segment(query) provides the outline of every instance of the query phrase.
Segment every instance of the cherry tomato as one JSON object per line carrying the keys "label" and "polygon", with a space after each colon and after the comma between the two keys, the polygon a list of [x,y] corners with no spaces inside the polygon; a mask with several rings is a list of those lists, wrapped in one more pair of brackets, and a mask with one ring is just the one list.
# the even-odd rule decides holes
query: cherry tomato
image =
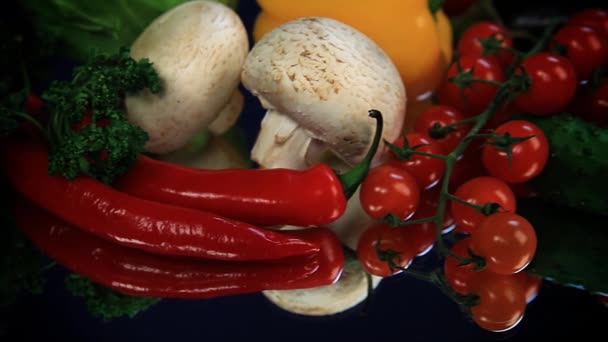
{"label": "cherry tomato", "polygon": [[[492,37],[501,42],[501,46],[507,48],[513,48],[513,42],[509,32],[503,25],[489,21],[480,21],[468,27],[463,33],[457,45],[457,49],[460,54],[473,57],[477,57],[484,56],[483,46],[479,38],[483,39]],[[514,56],[512,52],[507,50],[502,50],[494,54],[488,54],[484,55],[494,57],[503,68],[507,67],[513,62]]]}
{"label": "cherry tomato", "polygon": [[589,8],[580,11],[571,16],[569,20],[566,25],[574,24],[575,25],[583,25],[592,27],[602,34],[608,39],[608,10],[604,9],[596,8]]}
{"label": "cherry tomato", "polygon": [[[460,111],[467,116],[473,116],[479,114],[485,110],[492,101],[497,91],[497,86],[485,83],[475,82],[471,83],[461,89],[453,82],[446,81],[440,88],[438,94],[439,103],[445,105],[453,107]],[[448,78],[456,76],[459,72],[459,64],[462,71],[472,71],[473,77],[492,81],[500,82],[504,82],[504,75],[502,69],[495,58],[482,57],[462,56],[451,65],[447,74]]]}
{"label": "cherry tomato", "polygon": [[591,27],[578,25],[568,25],[560,29],[553,37],[555,41],[567,48],[566,58],[570,60],[576,72],[578,81],[589,80],[592,76],[594,69],[601,67],[608,63],[608,39]]}
{"label": "cherry tomato", "polygon": [[513,115],[517,114],[518,110],[511,102],[500,105],[497,109],[490,117],[486,123],[481,130],[487,131],[491,131],[495,129],[502,124],[510,120]]}
{"label": "cherry tomato", "polygon": [[525,313],[526,307],[526,298],[523,285],[519,279],[513,275],[500,275],[489,272],[481,272],[478,278],[478,284],[476,292],[479,296],[479,304],[472,307],[471,312],[474,322],[483,329],[495,332],[506,331],[516,326],[522,319]]}
{"label": "cherry tomato", "polygon": [[458,158],[454,164],[450,178],[450,188],[453,190],[468,180],[478,177],[488,175],[482,162],[480,143],[472,142]]}
{"label": "cherry tomato", "polygon": [[[400,160],[394,153],[390,152],[388,156],[390,164],[398,168],[404,169],[415,178],[420,189],[427,189],[435,186],[443,175],[445,170],[445,161],[441,159],[429,156],[413,155],[406,159]],[[415,151],[440,155],[444,154],[443,148],[436,142],[421,133],[413,132],[406,135],[409,146],[425,145],[416,149]],[[393,144],[398,146],[402,146],[405,138],[401,135]]]}
{"label": "cherry tomato", "polygon": [[443,5],[442,8],[448,16],[456,16],[462,14],[472,6],[477,0],[446,0]]}
{"label": "cherry tomato", "polygon": [[[420,256],[425,254],[432,249],[433,245],[436,240],[436,227],[434,222],[426,222],[398,228],[400,232],[406,239],[412,243],[417,255]],[[439,187],[434,188],[422,192],[419,206],[416,212],[412,217],[411,220],[426,218],[433,216],[436,212],[438,207],[439,193]],[[454,220],[447,205],[444,212],[442,233],[449,232],[454,226]]]}
{"label": "cherry tomato", "polygon": [[601,127],[605,127],[608,126],[608,78],[604,78],[597,87],[592,86],[588,84],[584,85],[580,85],[576,95],[569,107],[570,111],[587,121],[591,122]]}
{"label": "cherry tomato", "polygon": [[[466,295],[467,294],[473,292],[477,285],[477,278],[481,271],[474,271],[474,264],[461,265],[457,259],[448,255],[444,260],[444,273],[448,283],[452,289],[458,293]],[[468,249],[470,244],[470,238],[466,238],[456,242],[449,250],[456,255],[464,257],[468,257],[469,255]]]}
{"label": "cherry tomato", "polygon": [[368,215],[374,218],[381,218],[390,213],[398,216],[404,220],[409,219],[414,213],[418,207],[420,198],[420,191],[415,179],[408,171],[386,164],[372,168],[361,184],[360,189],[360,202],[362,207]]}
{"label": "cherry tomato", "polygon": [[[498,212],[515,212],[516,208],[516,200],[514,194],[506,183],[498,178],[487,176],[483,176],[469,180],[458,187],[455,193],[456,196],[472,204],[484,206],[487,203],[495,203],[499,205]],[[451,201],[451,211],[454,218],[459,229],[474,234],[477,230],[478,225],[487,217],[480,210],[456,201]]]}
{"label": "cherry tomato", "polygon": [[416,120],[414,130],[420,133],[425,134],[441,145],[445,153],[449,153],[455,149],[458,144],[466,134],[470,128],[470,124],[459,125],[455,127],[455,131],[448,133],[445,137],[438,139],[434,139],[430,136],[429,131],[435,124],[446,126],[458,121],[465,119],[465,116],[456,109],[451,107],[440,105],[434,105],[418,116]]}
{"label": "cherry tomato", "polygon": [[389,250],[396,253],[392,261],[401,268],[405,268],[409,266],[415,255],[412,245],[399,233],[400,228],[393,228],[384,223],[380,223],[370,227],[362,233],[357,245],[357,256],[363,268],[368,272],[377,276],[386,277],[399,272],[399,270],[391,270],[389,263],[385,260],[380,260],[377,251],[378,247],[381,250]]}
{"label": "cherry tomato", "polygon": [[549,155],[549,143],[542,129],[529,121],[521,120],[513,120],[505,123],[496,129],[495,134],[500,135],[507,133],[514,138],[533,137],[523,141],[513,144],[509,149],[511,153],[510,159],[506,151],[491,144],[487,144],[483,147],[482,156],[482,160],[485,167],[489,174],[502,180],[508,183],[516,184],[526,182],[535,177],[543,170],[547,162]]}
{"label": "cherry tomato", "polygon": [[539,196],[537,195],[539,195],[537,190],[529,183],[521,183],[517,184],[508,184],[515,195],[516,199],[534,198]]}
{"label": "cherry tomato", "polygon": [[483,220],[481,222],[471,237],[471,248],[476,254],[485,258],[486,262],[486,268],[494,273],[507,275],[519,272],[525,268],[531,261],[534,256],[537,245],[537,238],[536,233],[532,225],[523,217],[513,213],[505,212],[501,212],[490,215]]}
{"label": "cherry tomato", "polygon": [[[565,107],[575,95],[577,83],[576,72],[571,62],[566,58],[556,54],[548,52],[540,52],[529,57],[523,61],[521,65],[531,79],[531,84],[530,88],[514,97],[514,103],[520,110],[538,115],[546,115],[558,112],[565,108]],[[521,74],[521,69],[517,68],[515,74]]]}

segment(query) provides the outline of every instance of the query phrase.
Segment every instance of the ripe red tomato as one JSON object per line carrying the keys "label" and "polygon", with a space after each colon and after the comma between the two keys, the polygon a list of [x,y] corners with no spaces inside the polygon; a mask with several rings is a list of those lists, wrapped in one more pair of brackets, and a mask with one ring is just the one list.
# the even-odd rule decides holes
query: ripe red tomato
{"label": "ripe red tomato", "polygon": [[[496,39],[502,42],[500,46],[507,48],[513,48],[513,42],[509,31],[503,26],[497,23],[489,21],[480,21],[468,27],[463,33],[458,43],[457,48],[458,52],[463,56],[479,57],[484,56],[483,46],[479,38],[489,38],[493,36]],[[514,61],[514,56],[512,52],[507,50],[502,50],[499,52],[494,54],[484,55],[496,58],[499,64],[504,68],[510,65]]]}
{"label": "ripe red tomato", "polygon": [[596,8],[589,8],[580,11],[571,16],[569,20],[566,25],[583,25],[592,27],[602,34],[608,39],[608,10],[604,9]]}
{"label": "ripe red tomato", "polygon": [[590,85],[581,85],[580,84],[574,99],[569,106],[570,111],[587,121],[591,122],[601,127],[605,127],[608,126],[608,78],[604,78],[598,87],[593,87]]}
{"label": "ripe red tomato", "polygon": [[386,164],[372,168],[361,184],[360,189],[360,202],[362,207],[369,216],[378,219],[390,213],[398,216],[404,220],[409,219],[414,213],[418,207],[420,198],[420,191],[415,179],[408,171]]}
{"label": "ripe red tomato", "polygon": [[478,0],[446,0],[443,5],[442,8],[448,16],[456,16],[462,14],[474,4]]}
{"label": "ripe red tomato", "polygon": [[[425,222],[398,228],[400,232],[406,239],[412,243],[418,256],[423,255],[432,249],[437,237],[435,222]],[[412,217],[411,220],[426,218],[433,216],[436,212],[438,207],[439,193],[439,187],[434,188],[422,192],[419,206],[416,212]],[[445,208],[442,229],[442,233],[446,233],[453,229],[454,225],[454,220],[451,214],[448,206]]]}
{"label": "ripe red tomato", "polygon": [[463,153],[459,156],[454,164],[450,178],[450,188],[456,188],[468,180],[478,177],[488,175],[488,174],[483,165],[481,155],[482,149],[480,148],[480,144],[474,141],[467,147]]}
{"label": "ripe red tomato", "polygon": [[511,158],[509,159],[507,152],[491,144],[487,144],[483,147],[482,156],[483,163],[487,171],[493,176],[499,178],[508,183],[524,183],[537,176],[544,168],[547,162],[549,155],[549,143],[542,129],[529,121],[521,120],[512,120],[503,124],[496,129],[495,133],[499,135],[507,133],[513,138],[532,136],[534,137],[512,145],[510,149],[511,154]]}
{"label": "ripe red tomato", "polygon": [[399,233],[399,230],[405,228],[393,228],[384,223],[380,223],[370,227],[362,233],[357,245],[357,256],[363,268],[368,272],[377,276],[386,277],[401,271],[391,271],[388,261],[380,260],[377,253],[377,247],[382,250],[390,250],[397,253],[392,261],[401,268],[405,268],[409,266],[415,255],[412,245],[408,240],[404,239],[403,235]]}
{"label": "ripe red tomato", "polygon": [[[406,159],[400,160],[393,152],[388,153],[389,163],[394,166],[405,170],[415,178],[420,189],[427,189],[436,185],[444,174],[445,168],[445,161],[434,157],[418,155],[412,155]],[[421,133],[413,132],[406,135],[409,146],[425,145],[416,149],[415,151],[440,155],[444,154],[443,148],[436,142]],[[393,144],[398,146],[402,146],[405,138],[401,135]]]}
{"label": "ripe red tomato", "polygon": [[[488,176],[483,176],[469,180],[458,187],[455,193],[456,196],[472,204],[481,205],[488,203],[497,203],[500,207],[497,212],[515,212],[516,208],[516,200],[514,195],[509,186],[503,181],[497,178]],[[456,201],[451,201],[451,211],[458,228],[462,231],[474,234],[477,230],[478,225],[487,217],[477,209]]]}
{"label": "ripe red tomato", "polygon": [[534,256],[537,245],[537,238],[536,233],[532,225],[523,217],[513,213],[503,212],[490,215],[483,220],[472,235],[471,240],[471,248],[476,254],[485,258],[487,270],[503,275],[513,274],[521,271],[529,264]]}
{"label": "ripe red tomato", "polygon": [[[565,108],[565,107],[575,95],[577,83],[576,72],[571,62],[566,58],[556,54],[548,52],[540,52],[529,57],[523,61],[521,65],[531,79],[531,85],[528,90],[515,96],[514,103],[520,110],[538,115],[546,115],[558,112]],[[518,74],[522,73],[519,67],[514,73]]]}
{"label": "ripe red tomato", "polygon": [[523,285],[518,278],[513,275],[508,276],[495,274],[491,272],[481,272],[478,278],[478,284],[476,292],[479,296],[479,304],[472,307],[471,312],[474,322],[483,329],[495,332],[506,331],[516,326],[523,318],[526,308],[526,299]]}
{"label": "ripe red tomato", "polygon": [[[447,255],[444,260],[444,273],[448,283],[452,289],[458,293],[465,295],[472,292],[477,287],[477,278],[481,271],[474,271],[474,264],[460,265],[458,260],[455,258]],[[469,255],[468,249],[470,244],[470,238],[466,238],[456,242],[449,250],[456,255],[464,257],[468,257]]]}
{"label": "ripe red tomato", "polygon": [[[446,81],[440,88],[438,94],[439,103],[445,105],[453,107],[460,111],[467,116],[473,116],[479,114],[485,110],[491,102],[496,94],[498,88],[494,85],[476,82],[470,84],[462,89],[452,82]],[[450,66],[447,75],[448,78],[456,76],[459,72],[459,64],[462,71],[472,71],[472,75],[476,78],[499,82],[504,82],[504,76],[503,71],[495,58],[481,57],[462,56]]]}
{"label": "ripe red tomato", "polygon": [[445,137],[438,139],[434,139],[429,135],[429,131],[433,125],[438,124],[442,126],[446,126],[458,121],[465,119],[465,116],[456,109],[451,107],[439,105],[432,106],[422,113],[416,118],[414,130],[420,133],[425,134],[441,145],[445,153],[449,153],[455,149],[458,144],[466,134],[470,128],[470,124],[461,125],[454,127],[457,130],[449,133]]}
{"label": "ripe red tomato", "polygon": [[576,72],[578,81],[589,80],[592,76],[594,69],[601,67],[608,63],[608,39],[591,27],[578,25],[568,25],[560,29],[553,37],[555,41],[567,48],[566,58],[570,60]]}

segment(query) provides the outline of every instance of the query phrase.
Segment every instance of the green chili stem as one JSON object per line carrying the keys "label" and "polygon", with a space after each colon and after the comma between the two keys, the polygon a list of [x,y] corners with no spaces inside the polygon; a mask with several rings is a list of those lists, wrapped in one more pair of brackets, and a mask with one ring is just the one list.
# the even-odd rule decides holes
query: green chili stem
{"label": "green chili stem", "polygon": [[376,130],[371,147],[362,161],[347,172],[338,176],[341,182],[345,196],[348,200],[355,192],[358,187],[369,171],[372,160],[375,155],[382,137],[383,125],[383,119],[380,111],[373,109],[369,111],[369,116],[376,119]]}

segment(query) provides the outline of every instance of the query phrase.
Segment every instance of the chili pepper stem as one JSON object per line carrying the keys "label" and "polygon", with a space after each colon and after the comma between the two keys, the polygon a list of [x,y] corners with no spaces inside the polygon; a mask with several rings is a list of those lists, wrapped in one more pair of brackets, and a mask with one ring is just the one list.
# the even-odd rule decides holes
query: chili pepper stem
{"label": "chili pepper stem", "polygon": [[369,111],[369,116],[376,119],[376,131],[371,146],[363,160],[346,173],[340,174],[338,176],[342,185],[345,196],[348,200],[353,195],[360,184],[367,174],[371,166],[371,163],[375,155],[382,137],[383,125],[383,119],[380,111],[373,109]]}

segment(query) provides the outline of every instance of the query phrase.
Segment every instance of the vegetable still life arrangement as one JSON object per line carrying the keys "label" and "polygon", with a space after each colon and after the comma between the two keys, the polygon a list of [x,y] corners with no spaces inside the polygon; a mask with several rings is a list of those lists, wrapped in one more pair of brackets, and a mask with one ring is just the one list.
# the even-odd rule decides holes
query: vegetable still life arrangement
{"label": "vegetable still life arrangement", "polygon": [[[603,251],[608,235],[601,222],[607,214],[608,168],[608,10],[587,8],[565,18],[550,20],[535,32],[514,31],[501,22],[490,1],[470,1],[460,9],[454,1],[378,0],[367,18],[360,17],[365,1],[257,1],[261,9],[249,34],[237,12],[237,2],[202,0],[128,3],[113,17],[109,7],[79,1],[27,1],[23,7],[33,23],[2,20],[5,75],[0,82],[0,158],[6,254],[1,289],[2,304],[10,304],[22,291],[42,292],[44,273],[58,265],[67,270],[66,287],[76,296],[84,297],[91,314],[107,319],[135,315],[164,298],[202,299],[261,292],[271,303],[292,313],[321,317],[343,312],[369,300],[382,280],[397,275],[426,281],[454,301],[478,328],[493,332],[509,331],[521,322],[545,280],[601,296],[608,295],[607,254]],[[243,99],[249,94],[264,110],[251,150],[238,143],[238,121],[249,112]],[[52,63],[57,57],[70,60],[69,77],[54,76]],[[433,252],[438,260],[431,268],[420,261]],[[142,9],[135,21],[128,6]]]}

